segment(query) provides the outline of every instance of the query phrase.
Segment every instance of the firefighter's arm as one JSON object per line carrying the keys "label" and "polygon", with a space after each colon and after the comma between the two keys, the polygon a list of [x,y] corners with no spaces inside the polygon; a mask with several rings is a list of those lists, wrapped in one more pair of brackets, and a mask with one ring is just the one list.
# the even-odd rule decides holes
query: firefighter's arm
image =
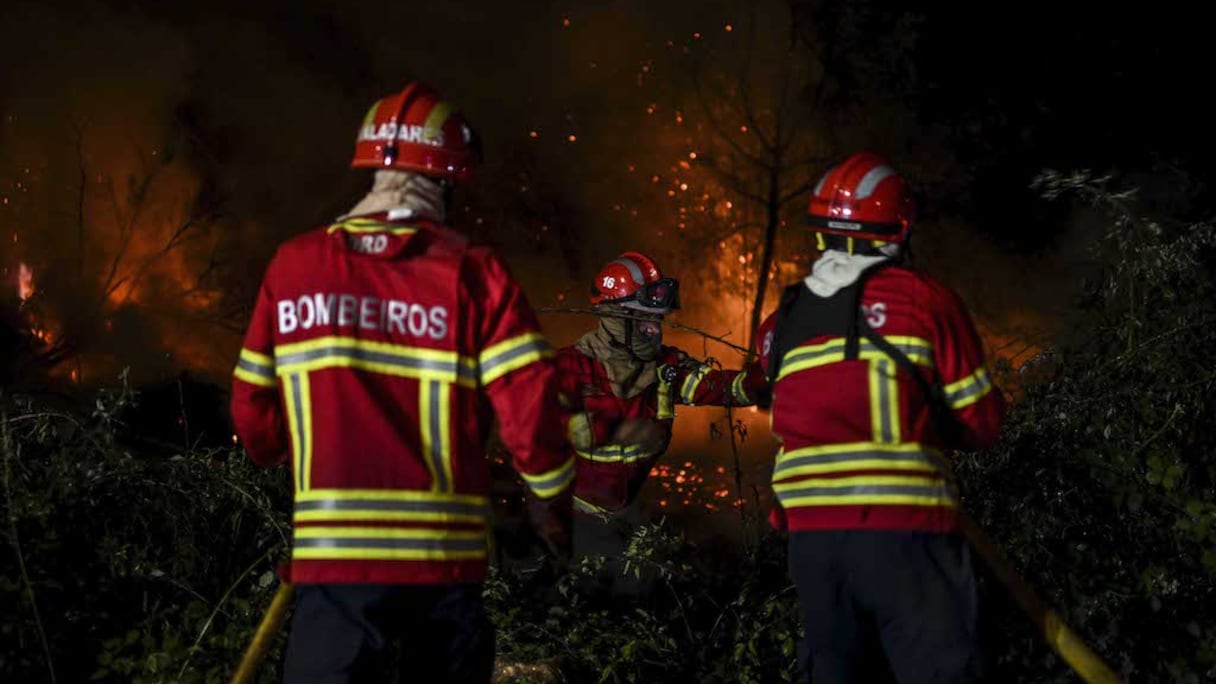
{"label": "firefighter's arm", "polygon": [[750,406],[755,403],[757,395],[765,383],[763,371],[759,365],[754,363],[742,370],[718,370],[709,364],[696,359],[681,351],[677,351],[667,365],[659,370],[661,378],[665,372],[672,376],[671,387],[676,403],[685,405]]}
{"label": "firefighter's arm", "polygon": [[558,384],[552,349],[540,330],[533,311],[519,286],[496,256],[487,253],[482,263],[482,281],[473,301],[480,302],[479,318],[472,322],[477,332],[478,365],[480,383],[498,418],[500,439],[512,456],[514,466],[528,485],[533,516],[542,535],[558,555],[568,554],[572,485],[575,473],[575,459],[565,437],[564,413],[558,401]]}
{"label": "firefighter's arm", "polygon": [[263,281],[234,371],[231,411],[236,431],[251,459],[262,466],[272,466],[285,462],[290,452],[279,386],[276,376],[273,354],[274,316],[273,300],[267,283]]}
{"label": "firefighter's arm", "polygon": [[936,337],[933,341],[936,365],[943,387],[944,399],[960,428],[956,443],[949,446],[966,449],[986,449],[994,445],[999,436],[1007,405],[1002,394],[994,385],[986,365],[981,341],[963,302],[953,293],[942,289],[938,291],[940,306],[935,307],[936,319]]}

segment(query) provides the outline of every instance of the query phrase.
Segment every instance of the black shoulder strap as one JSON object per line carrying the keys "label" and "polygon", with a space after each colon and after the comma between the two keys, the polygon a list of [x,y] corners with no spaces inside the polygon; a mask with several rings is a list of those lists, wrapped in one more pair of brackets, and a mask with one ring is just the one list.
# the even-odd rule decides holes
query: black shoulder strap
{"label": "black shoulder strap", "polygon": [[[911,359],[868,324],[862,311],[862,298],[866,280],[891,264],[883,260],[862,272],[854,283],[836,294],[848,299],[849,305],[849,314],[845,323],[845,358],[851,360],[857,359],[860,351],[860,338],[864,338],[896,363],[897,367],[913,379],[928,403],[932,419],[941,436],[949,443],[954,441],[960,427],[946,400],[941,383],[928,381]],[[781,334],[783,325],[798,301],[800,291],[806,287],[801,282],[785,290],[778,310],[773,339],[767,371],[770,382],[775,383],[784,355],[803,340],[788,341],[791,331],[787,325],[785,336]]]}
{"label": "black shoulder strap", "polygon": [[775,382],[780,368],[782,358],[787,350],[780,348],[778,342],[781,338],[779,334],[790,313],[794,307],[804,286],[801,282],[787,287],[783,290],[777,311],[773,330],[768,362],[766,366],[766,374],[769,379],[770,383]]}

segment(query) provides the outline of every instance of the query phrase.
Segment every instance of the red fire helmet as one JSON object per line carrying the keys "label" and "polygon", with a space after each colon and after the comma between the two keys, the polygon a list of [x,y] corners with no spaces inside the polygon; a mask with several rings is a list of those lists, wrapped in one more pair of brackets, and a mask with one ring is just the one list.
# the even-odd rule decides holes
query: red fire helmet
{"label": "red fire helmet", "polygon": [[675,278],[665,278],[656,262],[647,255],[637,252],[625,252],[601,268],[590,288],[590,300],[592,304],[615,304],[648,313],[664,315],[679,307],[678,282]]}
{"label": "red fire helmet", "polygon": [[464,116],[435,89],[423,83],[411,81],[401,92],[379,99],[367,113],[357,135],[352,168],[375,168],[418,172],[433,177],[460,182],[466,181],[481,160],[480,140]]}
{"label": "red fire helmet", "polygon": [[879,155],[869,152],[862,152],[853,155],[840,164],[829,169],[814,187],[808,210],[808,225],[816,232],[868,240],[902,243],[907,239],[908,231],[914,216],[914,207],[910,191],[902,176]]}

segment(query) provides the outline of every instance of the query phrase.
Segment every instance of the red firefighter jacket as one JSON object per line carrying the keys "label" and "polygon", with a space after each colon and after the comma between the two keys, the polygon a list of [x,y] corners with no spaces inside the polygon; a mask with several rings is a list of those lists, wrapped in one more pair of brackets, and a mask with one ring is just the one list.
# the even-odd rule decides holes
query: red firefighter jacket
{"label": "red firefighter jacket", "polygon": [[[616,396],[601,362],[570,346],[557,351],[557,366],[562,402],[570,412],[568,428],[571,434],[591,434],[591,445],[573,438],[578,459],[573,502],[576,513],[606,515],[624,508],[635,498],[654,464],[665,451],[670,438],[676,405],[750,406],[755,402],[755,391],[765,386],[764,374],[758,365],[745,372],[716,370],[673,347],[662,346],[657,362],[658,381],[628,400]],[[648,452],[643,446],[612,443],[612,437],[621,422],[630,418],[656,419],[664,435],[661,448]]]}
{"label": "red firefighter jacket", "polygon": [[[793,530],[854,529],[915,530],[942,533],[957,532],[958,491],[945,455],[952,448],[985,449],[996,441],[1005,410],[1004,398],[993,386],[986,369],[980,341],[962,301],[945,286],[926,276],[900,267],[881,268],[865,282],[861,301],[867,324],[910,358],[928,381],[942,384],[945,400],[959,427],[949,444],[932,418],[930,405],[920,384],[875,345],[862,337],[856,360],[845,360],[845,337],[821,336],[806,339],[785,354],[773,387],[772,430],[782,443],[773,474],[773,489],[779,504],[773,515],[774,524]],[[776,315],[768,317],[757,335],[761,363],[768,369]]]}
{"label": "red firefighter jacket", "polygon": [[299,236],[281,246],[266,272],[235,372],[231,414],[251,459],[269,466],[290,459],[295,493],[291,579],[304,583],[450,583],[482,581],[487,562],[490,473],[484,446],[496,413],[502,441],[514,455],[516,467],[538,497],[568,496],[576,465],[564,438],[552,353],[519,286],[493,251],[437,225],[388,223],[382,216],[352,219]]}

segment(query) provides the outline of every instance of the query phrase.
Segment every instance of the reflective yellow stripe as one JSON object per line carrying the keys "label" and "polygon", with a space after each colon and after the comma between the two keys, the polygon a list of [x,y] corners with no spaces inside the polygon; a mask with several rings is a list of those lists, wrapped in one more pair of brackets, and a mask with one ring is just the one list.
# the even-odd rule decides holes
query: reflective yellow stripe
{"label": "reflective yellow stripe", "polygon": [[894,444],[899,443],[901,435],[899,416],[898,391],[894,362],[885,357],[882,359],[869,361],[869,396],[873,436],[875,442],[883,444]]}
{"label": "reflective yellow stripe", "polygon": [[550,498],[559,494],[569,487],[575,476],[575,459],[571,457],[559,467],[547,472],[534,475],[520,472],[523,478],[539,498]]}
{"label": "reflective yellow stripe", "polygon": [[977,402],[992,390],[993,385],[986,369],[982,367],[971,374],[958,381],[945,386],[944,391],[946,399],[952,409],[958,410]]}
{"label": "reflective yellow stripe", "polygon": [[297,495],[293,519],[306,522],[359,520],[366,521],[414,521],[488,524],[489,502],[487,498],[473,495],[443,494],[413,490],[345,490],[323,489],[304,492]]}
{"label": "reflective yellow stripe", "polygon": [[240,350],[237,364],[234,370],[234,376],[239,379],[248,383],[264,387],[273,387],[277,385],[274,360],[269,356],[244,348]]}
{"label": "reflective yellow stripe", "polygon": [[484,530],[416,529],[372,527],[299,526],[294,529],[293,558],[302,560],[349,559],[376,560],[454,560],[482,558],[486,556],[487,537]]}
{"label": "reflective yellow stripe", "polygon": [[682,385],[680,394],[682,403],[691,406],[695,405],[696,392],[701,383],[712,370],[711,366],[702,364],[698,366],[695,371],[687,375]]}
{"label": "reflective yellow stripe", "polygon": [[838,505],[915,505],[952,507],[957,505],[957,489],[946,480],[917,477],[895,476],[857,476],[834,479],[817,478],[774,485],[773,488],[783,507]]}
{"label": "reflective yellow stripe", "polygon": [[297,493],[309,490],[311,478],[312,427],[310,387],[307,374],[294,374],[286,377],[284,393],[293,452],[294,483]]}
{"label": "reflective yellow stripe", "polygon": [[575,509],[586,514],[595,515],[603,517],[611,517],[612,511],[595,505],[575,496],[572,502]]}
{"label": "reflective yellow stripe", "polygon": [[273,387],[277,386],[277,382],[274,378],[269,379],[251,372],[237,365],[233,373],[234,377],[250,384],[265,387]]}
{"label": "reflective yellow stripe", "polygon": [[274,368],[274,361],[272,356],[260,353],[246,348],[242,348],[239,355],[240,359],[245,360],[256,365],[270,368]]}
{"label": "reflective yellow stripe", "polygon": [[293,550],[292,557],[296,560],[372,560],[395,561],[444,561],[479,560],[487,557],[486,550],[451,550],[444,548],[428,548],[410,549],[406,548],[330,547],[313,548],[296,546]]}
{"label": "reflective yellow stripe", "polygon": [[438,504],[453,503],[489,506],[489,498],[481,495],[446,492],[441,493],[423,490],[395,489],[349,489],[320,488],[297,494],[296,502],[305,502],[337,500],[349,501],[380,500],[406,502],[418,501],[423,502],[433,502]]}
{"label": "reflective yellow stripe", "polygon": [[418,231],[417,227],[405,226],[371,219],[353,218],[329,226],[326,232],[331,235],[338,231],[356,234],[383,232],[398,236],[412,234]]}
{"label": "reflective yellow stripe", "polygon": [[293,535],[297,539],[427,539],[461,541],[473,541],[484,542],[485,532],[476,530],[467,530],[420,528],[380,527],[332,526],[310,526],[296,528]]}
{"label": "reflective yellow stripe", "polygon": [[449,102],[443,101],[439,101],[434,107],[428,115],[424,123],[422,134],[424,140],[429,143],[439,145],[442,138],[442,129],[453,110],[452,106]]}
{"label": "reflective yellow stripe", "polygon": [[513,371],[539,360],[553,357],[553,351],[545,337],[540,332],[529,332],[488,347],[480,353],[478,362],[481,385],[488,385],[497,379]]}
{"label": "reflective yellow stripe", "polygon": [[328,336],[309,341],[277,346],[275,350],[276,373],[280,375],[334,368],[354,368],[393,376],[414,378],[423,381],[434,381],[452,383],[467,387],[476,387],[476,363],[470,358],[462,357],[453,351],[428,349],[335,336]]}
{"label": "reflective yellow stripe", "polygon": [[382,101],[376,101],[369,109],[361,125],[361,129],[374,124],[375,115]]}
{"label": "reflective yellow stripe", "polygon": [[450,407],[451,401],[449,384],[436,381],[419,383],[419,421],[421,432],[423,457],[432,476],[432,490],[444,492],[451,491],[453,484],[450,437]]}
{"label": "reflective yellow stripe", "polygon": [[747,406],[753,403],[752,399],[748,396],[745,386],[745,382],[747,375],[747,371],[740,371],[731,383],[731,388],[732,404],[735,406]]}
{"label": "reflective yellow stripe", "polygon": [[[819,344],[796,347],[785,354],[778,377],[779,380],[790,374],[833,363],[842,362],[845,358],[845,338],[836,338]],[[886,336],[887,341],[904,353],[915,364],[932,367],[933,363],[932,344],[928,341],[916,336]],[[866,340],[860,340],[858,358],[867,361],[875,361],[890,358],[882,350]]]}
{"label": "reflective yellow stripe", "polygon": [[870,442],[861,442],[796,449],[779,453],[772,478],[774,483],[800,476],[807,475],[867,470],[889,470],[949,473],[949,469],[940,452],[915,443],[899,444],[882,444]]}
{"label": "reflective yellow stripe", "polygon": [[638,445],[629,445],[612,444],[585,451],[581,450],[576,452],[579,457],[595,462],[614,462],[629,463],[653,457],[658,454],[647,451]]}
{"label": "reflective yellow stripe", "polygon": [[657,411],[656,416],[657,420],[665,420],[674,419],[676,415],[674,396],[671,382],[663,378],[663,366],[656,371],[659,373]]}

